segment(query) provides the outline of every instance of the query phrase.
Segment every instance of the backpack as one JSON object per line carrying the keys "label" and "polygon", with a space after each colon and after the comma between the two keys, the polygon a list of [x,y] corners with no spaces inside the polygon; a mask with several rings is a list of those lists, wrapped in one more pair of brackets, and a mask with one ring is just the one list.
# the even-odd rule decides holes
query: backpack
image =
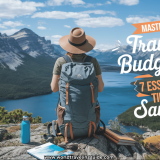
{"label": "backpack", "polygon": [[57,121],[59,129],[62,134],[65,138],[65,142],[67,143],[67,137],[71,138],[72,140],[76,137],[79,137],[88,135],[89,138],[92,134],[93,135],[97,138],[95,134],[96,131],[99,125],[100,115],[100,107],[97,99],[98,95],[98,88],[99,82],[97,77],[95,71],[93,63],[90,62],[92,58],[91,56],[87,56],[84,62],[72,62],[69,56],[65,55],[63,57],[67,63],[63,64],[62,67],[60,76],[59,81],[59,96],[60,94],[59,100],[57,106],[57,115],[58,119]]}

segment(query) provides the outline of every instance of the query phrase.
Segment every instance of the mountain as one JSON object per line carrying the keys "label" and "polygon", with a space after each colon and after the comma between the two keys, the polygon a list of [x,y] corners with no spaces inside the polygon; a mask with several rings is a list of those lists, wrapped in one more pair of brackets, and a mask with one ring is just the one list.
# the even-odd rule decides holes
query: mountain
{"label": "mountain", "polygon": [[18,43],[14,38],[10,37],[9,37],[5,34],[1,34],[0,32],[0,68],[8,68],[8,67],[13,70],[16,70],[16,66],[17,67],[22,64],[23,64],[23,58],[26,56],[22,53],[21,52],[23,51],[21,47],[20,47]]}
{"label": "mountain", "polygon": [[[31,30],[26,28],[24,28],[10,36],[0,33],[0,78],[0,95],[0,99],[14,99],[23,98],[50,93],[52,92],[50,85],[54,64],[57,58],[67,53],[59,45],[51,44],[51,40],[45,40],[45,38],[38,35]],[[152,52],[147,52],[143,53],[142,51],[138,51],[138,48],[136,54],[132,54],[132,47],[128,45],[125,46],[120,46],[118,50],[112,51],[112,49],[106,51],[97,49],[89,52],[87,54],[97,58],[98,62],[105,62],[100,64],[104,64],[104,63],[117,65],[117,61],[120,55],[125,54],[130,54],[133,56],[133,60],[137,59],[144,59],[149,58],[150,54],[154,53],[156,59],[160,56],[160,51]],[[113,67],[107,66],[113,69]]]}
{"label": "mountain", "polygon": [[60,45],[53,44],[54,48],[54,51],[57,53],[64,55],[67,53],[64,49],[60,47]]}
{"label": "mountain", "polygon": [[45,40],[45,38],[39,36],[29,29],[25,28],[8,37],[6,34],[0,34],[0,91],[0,99],[15,99],[24,98],[51,93],[51,88],[50,86],[54,64],[58,57],[62,56],[61,51],[65,52],[59,47],[53,45],[50,40]]}
{"label": "mountain", "polygon": [[60,47],[61,46],[51,44],[51,41],[49,40],[45,40],[45,38],[39,36],[31,30],[26,28],[24,28],[10,36],[5,35],[7,34],[1,34],[0,32],[0,68],[2,68],[4,69],[9,67],[12,70],[16,71],[16,68],[24,63],[25,59],[25,53],[32,57],[37,58],[38,56],[47,57],[47,56],[51,58],[56,59],[64,54],[65,51]]}
{"label": "mountain", "polygon": [[136,53],[132,53],[133,49],[133,47],[129,45],[123,45],[125,46],[120,46],[117,50],[111,51],[114,49],[106,50],[108,51],[98,50],[93,50],[89,52],[88,51],[88,55],[95,57],[99,62],[106,62],[108,64],[117,64],[117,61],[120,56],[124,54],[128,54],[132,56],[132,61],[135,60],[140,60],[145,61],[143,60],[149,59],[151,54],[154,54],[154,60],[158,58],[159,56],[160,58],[160,51],[155,51],[147,52],[149,51],[144,52],[143,53],[141,49],[140,52],[138,47],[137,46]]}
{"label": "mountain", "polygon": [[95,57],[99,62],[107,62],[115,64],[117,64],[117,61],[119,57],[123,54],[132,54],[132,46],[128,45],[123,45],[125,46],[120,46],[119,49],[118,49],[114,51],[111,51],[114,49],[105,50],[107,51],[99,50],[93,50],[90,52],[88,54]]}
{"label": "mountain", "polygon": [[12,37],[17,41],[19,45],[22,49],[22,50],[28,54],[33,57],[36,57],[43,54],[46,54],[52,57],[53,58],[57,58],[62,54],[55,52],[54,45],[52,45],[50,40],[45,40],[45,38],[39,36],[31,30],[26,28],[25,28],[15,33],[10,37]]}

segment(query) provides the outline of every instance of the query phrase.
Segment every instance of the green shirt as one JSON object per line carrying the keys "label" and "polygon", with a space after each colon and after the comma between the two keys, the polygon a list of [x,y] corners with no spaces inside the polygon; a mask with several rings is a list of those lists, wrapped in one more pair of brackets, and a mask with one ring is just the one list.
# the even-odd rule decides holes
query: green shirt
{"label": "green shirt", "polygon": [[[66,63],[65,59],[63,57],[59,57],[56,61],[54,66],[53,73],[55,75],[60,75],[61,71],[62,65]],[[87,55],[85,54],[73,54],[73,56],[72,61],[75,62],[83,62]],[[97,60],[95,59],[97,58],[92,58],[91,61],[93,64],[95,69],[96,75],[101,75],[101,69],[99,64]]]}

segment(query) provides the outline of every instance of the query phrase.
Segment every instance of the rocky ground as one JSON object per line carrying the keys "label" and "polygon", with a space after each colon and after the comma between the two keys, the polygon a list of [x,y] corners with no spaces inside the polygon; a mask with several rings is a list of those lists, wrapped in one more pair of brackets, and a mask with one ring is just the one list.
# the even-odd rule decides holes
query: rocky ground
{"label": "rocky ground", "polygon": [[146,132],[143,134],[143,138],[145,139],[149,137],[160,135],[160,130],[159,130],[155,132],[152,131]]}
{"label": "rocky ground", "polygon": [[[0,140],[1,138],[0,147],[0,159],[23,160],[27,159],[28,160],[32,160],[36,159],[28,154],[26,150],[33,148],[49,141],[53,143],[53,138],[51,138],[45,139],[43,135],[47,133],[47,130],[45,125],[41,123],[42,124],[32,124],[31,127],[31,142],[28,144],[23,144],[22,145],[20,136],[21,136],[20,128],[20,124],[18,125],[8,124],[10,125],[0,125]],[[95,137],[87,138],[80,138],[73,140],[74,141],[69,140],[69,144],[76,143],[78,143],[80,147],[77,151],[72,154],[74,155],[95,155],[108,156],[109,159],[132,160],[142,160],[148,154],[142,145],[138,143],[134,146],[129,146],[117,145],[105,137],[101,135],[98,135],[98,139],[93,138]],[[62,142],[57,145],[61,145],[65,143],[64,142]],[[8,135],[9,133],[8,140],[6,135]],[[56,141],[60,143],[61,140]]]}

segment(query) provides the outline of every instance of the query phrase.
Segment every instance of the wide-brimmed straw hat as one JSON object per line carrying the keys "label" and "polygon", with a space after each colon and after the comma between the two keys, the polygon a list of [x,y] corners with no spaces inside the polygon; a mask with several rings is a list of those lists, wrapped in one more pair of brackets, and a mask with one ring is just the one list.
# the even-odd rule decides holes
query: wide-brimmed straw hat
{"label": "wide-brimmed straw hat", "polygon": [[95,39],[90,36],[86,35],[85,34],[84,30],[81,28],[77,27],[72,29],[69,35],[63,36],[64,37],[60,38],[59,43],[62,48],[68,52],[76,54],[79,54],[88,52],[94,48],[96,43]]}

